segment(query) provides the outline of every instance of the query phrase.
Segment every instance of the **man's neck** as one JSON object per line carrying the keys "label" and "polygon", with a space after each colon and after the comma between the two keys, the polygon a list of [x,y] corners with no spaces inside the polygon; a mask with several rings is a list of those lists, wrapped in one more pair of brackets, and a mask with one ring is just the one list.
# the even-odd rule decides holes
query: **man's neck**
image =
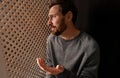
{"label": "man's neck", "polygon": [[66,29],[66,31],[61,34],[60,37],[64,39],[65,40],[69,40],[73,39],[80,34],[80,30],[79,30],[75,28],[68,28],[70,29]]}

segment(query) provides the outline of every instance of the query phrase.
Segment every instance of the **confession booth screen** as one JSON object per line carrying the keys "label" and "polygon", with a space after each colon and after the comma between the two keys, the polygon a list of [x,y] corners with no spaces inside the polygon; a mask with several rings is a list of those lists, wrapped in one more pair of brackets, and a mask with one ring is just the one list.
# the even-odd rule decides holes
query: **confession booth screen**
{"label": "confession booth screen", "polygon": [[49,34],[50,29],[48,27],[46,24],[47,22],[48,8],[48,4],[49,0],[0,0],[0,78],[44,78],[45,74],[38,66],[36,62],[36,58],[39,57],[46,58],[46,52],[45,54],[46,46],[46,40]]}

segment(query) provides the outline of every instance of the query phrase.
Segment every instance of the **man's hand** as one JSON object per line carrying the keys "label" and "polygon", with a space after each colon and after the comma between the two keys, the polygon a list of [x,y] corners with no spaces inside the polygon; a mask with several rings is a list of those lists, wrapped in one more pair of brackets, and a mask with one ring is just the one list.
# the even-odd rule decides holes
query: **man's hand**
{"label": "man's hand", "polygon": [[63,72],[64,71],[64,67],[59,65],[58,65],[55,67],[48,67],[45,63],[45,61],[41,58],[37,58],[37,63],[40,68],[44,71],[49,74],[56,75],[57,75]]}

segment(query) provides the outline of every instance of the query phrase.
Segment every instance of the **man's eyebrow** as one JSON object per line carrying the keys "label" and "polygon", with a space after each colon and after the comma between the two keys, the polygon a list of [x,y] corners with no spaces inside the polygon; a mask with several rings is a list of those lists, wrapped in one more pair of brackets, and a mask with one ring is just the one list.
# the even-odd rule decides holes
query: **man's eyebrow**
{"label": "man's eyebrow", "polygon": [[48,14],[48,16],[58,15],[56,14],[58,13],[50,13],[52,14]]}

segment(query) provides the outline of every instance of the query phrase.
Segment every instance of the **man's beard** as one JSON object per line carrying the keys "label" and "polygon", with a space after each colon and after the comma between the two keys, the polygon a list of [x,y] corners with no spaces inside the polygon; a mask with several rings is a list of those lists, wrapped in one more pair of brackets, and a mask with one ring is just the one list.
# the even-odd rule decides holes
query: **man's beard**
{"label": "man's beard", "polygon": [[65,23],[64,22],[64,18],[61,23],[58,27],[57,29],[56,27],[56,30],[51,32],[52,34],[58,36],[62,34],[66,29],[67,27]]}

